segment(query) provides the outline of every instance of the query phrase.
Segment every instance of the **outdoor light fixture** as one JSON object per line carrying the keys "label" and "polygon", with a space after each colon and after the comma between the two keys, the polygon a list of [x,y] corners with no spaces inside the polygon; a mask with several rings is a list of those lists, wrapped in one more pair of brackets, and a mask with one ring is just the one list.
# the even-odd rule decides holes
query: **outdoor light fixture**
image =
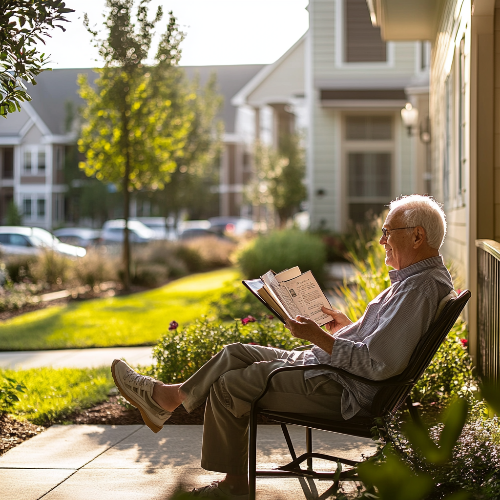
{"label": "outdoor light fixture", "polygon": [[[408,136],[411,137],[416,129],[417,129],[419,120],[418,121],[419,115],[418,110],[412,106],[412,104],[408,102],[405,106],[401,111],[401,115],[403,123],[407,128]],[[425,117],[427,118],[421,122],[419,128],[419,137],[423,143],[427,144],[431,141],[430,126],[430,122],[429,117]]]}
{"label": "outdoor light fixture", "polygon": [[418,110],[412,106],[412,104],[408,102],[405,106],[401,111],[401,116],[404,124],[407,128],[408,136],[412,136],[412,130],[418,123]]}

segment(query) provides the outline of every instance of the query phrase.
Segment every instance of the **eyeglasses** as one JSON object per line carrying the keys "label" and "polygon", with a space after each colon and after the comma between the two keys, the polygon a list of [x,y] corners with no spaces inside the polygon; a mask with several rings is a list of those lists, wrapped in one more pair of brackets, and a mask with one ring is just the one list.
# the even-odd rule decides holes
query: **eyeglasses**
{"label": "eyeglasses", "polygon": [[392,229],[382,228],[382,234],[384,238],[388,238],[389,237],[391,232],[393,231],[407,229],[412,229],[418,226],[414,226],[412,227],[394,228]]}

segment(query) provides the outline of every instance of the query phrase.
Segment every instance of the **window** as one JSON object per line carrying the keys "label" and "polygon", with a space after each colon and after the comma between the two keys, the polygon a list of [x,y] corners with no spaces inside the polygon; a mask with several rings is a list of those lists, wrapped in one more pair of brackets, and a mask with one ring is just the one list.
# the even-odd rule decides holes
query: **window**
{"label": "window", "polygon": [[46,172],[45,171],[46,166],[45,155],[45,151],[38,151],[38,156],[37,167],[38,173]]}
{"label": "window", "polygon": [[32,202],[31,197],[25,197],[23,200],[23,216],[26,218],[31,219],[32,217]]}
{"label": "window", "polygon": [[392,171],[394,143],[393,138],[393,116],[387,115],[375,115],[369,116],[354,115],[345,117],[345,157],[347,201],[347,218],[356,223],[364,222],[369,215],[377,215],[381,213],[391,199],[393,191]]}
{"label": "window", "polygon": [[10,147],[1,149],[1,159],[0,159],[2,166],[2,179],[13,179],[14,175],[14,148]]}
{"label": "window", "polygon": [[56,146],[55,149],[56,169],[58,170],[62,170],[64,165],[64,147],[62,146]]}
{"label": "window", "polygon": [[24,159],[23,168],[25,173],[31,173],[32,169],[32,155],[31,151],[25,151],[24,154]]}
{"label": "window", "polygon": [[344,62],[387,62],[387,50],[386,43],[381,39],[380,28],[372,26],[369,9],[365,0],[344,0],[344,7],[345,12],[344,21]]}
{"label": "window", "polygon": [[46,203],[44,198],[38,198],[37,201],[37,215],[38,219],[41,219],[45,217],[45,209]]}
{"label": "window", "polygon": [[348,116],[346,119],[346,140],[392,140],[392,117],[386,116]]}
{"label": "window", "polygon": [[23,159],[23,174],[28,175],[45,175],[46,167],[46,152],[44,146],[27,146],[24,148]]}
{"label": "window", "polygon": [[465,51],[465,40],[463,37],[459,46],[459,79],[458,83],[459,87],[458,112],[458,158],[459,160],[457,164],[458,171],[457,174],[457,195],[461,198],[465,191],[465,174],[467,159],[467,117],[466,113],[467,93],[467,62]]}
{"label": "window", "polygon": [[452,95],[453,89],[452,82],[453,80],[451,76],[453,69],[452,67],[452,72],[448,76],[445,83],[445,123],[444,134],[445,134],[443,146],[443,195],[445,203],[450,202],[450,159],[452,112]]}

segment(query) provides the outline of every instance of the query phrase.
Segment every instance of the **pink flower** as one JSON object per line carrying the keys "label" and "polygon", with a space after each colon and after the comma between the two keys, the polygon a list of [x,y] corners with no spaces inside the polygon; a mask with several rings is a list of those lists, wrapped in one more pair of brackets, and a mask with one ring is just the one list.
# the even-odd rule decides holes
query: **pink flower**
{"label": "pink flower", "polygon": [[260,344],[253,342],[248,342],[249,345],[260,345]]}
{"label": "pink flower", "polygon": [[466,347],[468,344],[468,340],[464,338],[460,339],[461,342],[464,347]]}
{"label": "pink flower", "polygon": [[461,289],[457,289],[456,292],[459,296],[462,290]]}
{"label": "pink flower", "polygon": [[172,330],[176,330],[178,327],[179,326],[177,322],[174,320],[175,321],[171,321],[169,325],[169,329],[170,331]]}
{"label": "pink flower", "polygon": [[245,318],[241,319],[242,324],[245,325],[251,322],[255,322],[257,320],[252,316],[250,315]]}
{"label": "pink flower", "polygon": [[268,319],[272,320],[273,318],[274,320],[274,316],[272,315],[268,315],[268,317],[267,315]]}

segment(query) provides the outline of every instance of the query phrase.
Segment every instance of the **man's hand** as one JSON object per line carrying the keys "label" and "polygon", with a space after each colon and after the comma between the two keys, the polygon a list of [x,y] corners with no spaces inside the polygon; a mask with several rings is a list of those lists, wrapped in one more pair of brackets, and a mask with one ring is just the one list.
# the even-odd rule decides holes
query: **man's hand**
{"label": "man's hand", "polygon": [[334,340],[331,335],[320,327],[312,320],[303,316],[298,315],[295,319],[287,319],[285,325],[286,328],[290,330],[291,334],[295,337],[309,341],[327,352],[331,354],[333,348]]}
{"label": "man's hand", "polygon": [[322,306],[322,311],[326,314],[330,315],[334,319],[325,325],[327,330],[332,334],[336,333],[340,329],[353,323],[345,314],[338,310],[334,310],[326,308],[327,307]]}

